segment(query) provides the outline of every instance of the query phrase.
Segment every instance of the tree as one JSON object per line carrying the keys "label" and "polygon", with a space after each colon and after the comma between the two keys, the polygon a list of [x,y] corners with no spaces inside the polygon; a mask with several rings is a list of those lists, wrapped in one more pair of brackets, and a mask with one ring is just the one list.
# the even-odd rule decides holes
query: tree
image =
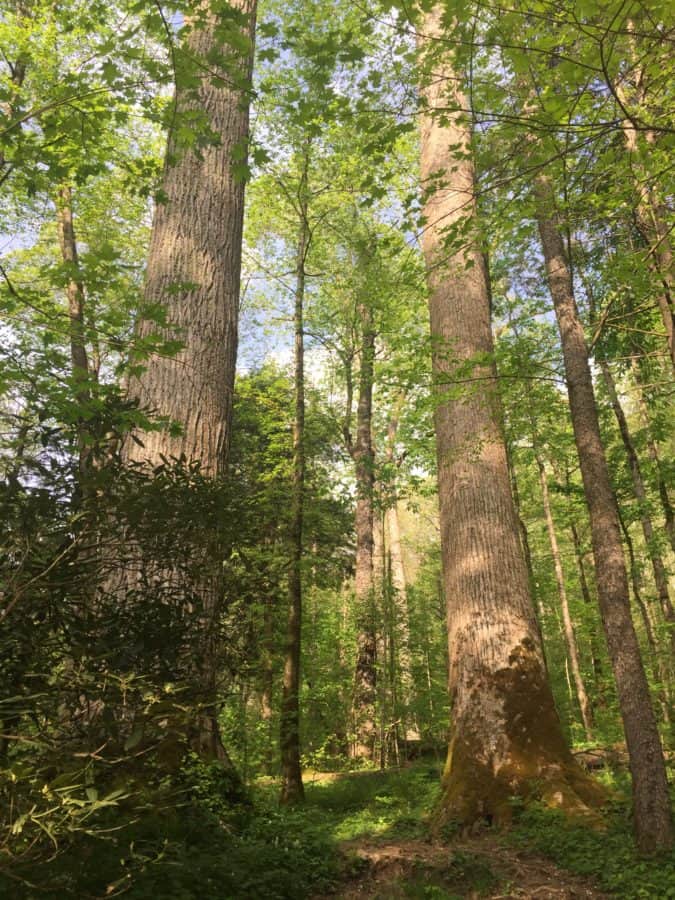
{"label": "tree", "polygon": [[281,716],[282,802],[295,802],[304,798],[300,760],[300,677],[302,610],[302,579],[305,459],[304,434],[305,405],[304,362],[304,318],[305,268],[310,236],[308,214],[308,172],[310,161],[310,142],[306,141],[300,164],[302,168],[298,192],[299,215],[294,315],[295,405],[293,432],[292,520],[290,530],[289,605],[286,656],[284,668]]}
{"label": "tree", "polygon": [[553,190],[549,177],[539,174],[535,181],[537,217],[549,285],[559,326],[572,420],[590,519],[599,602],[617,687],[631,763],[636,835],[639,847],[647,853],[672,845],[672,823],[664,760],[647,681],[630,613],[629,592],[622,545],[618,509],[611,484],[601,437],[585,337],[576,307],[572,278],[558,222]]}
{"label": "tree", "polygon": [[509,797],[518,794],[527,798],[537,794],[549,802],[572,810],[598,801],[600,792],[575,765],[563,739],[548,681],[511,492],[493,358],[489,278],[477,228],[470,126],[465,115],[466,101],[448,51],[441,55],[432,51],[454,25],[437,7],[422,19],[421,51],[426,55],[422,76],[421,172],[425,200],[422,244],[429,278],[432,344],[437,403],[435,414],[444,581],[447,600],[452,728],[440,812],[441,819],[505,821],[510,815]]}
{"label": "tree", "polygon": [[[233,3],[201,4],[187,27],[186,47],[206,69],[197,77],[197,85],[176,85],[175,112],[181,123],[204,116],[209,133],[204,146],[181,146],[180,132],[170,132],[160,201],[155,210],[144,293],[145,305],[161,312],[168,336],[179,339],[182,348],[172,356],[153,355],[130,377],[129,396],[163,423],[163,427],[135,432],[122,449],[127,465],[140,464],[149,471],[171,460],[184,460],[189,465],[198,464],[201,475],[217,480],[225,476],[236,359],[244,195],[244,180],[241,163],[246,157],[249,115],[248,110],[256,0],[237,0]],[[201,662],[194,676],[198,695],[205,697],[197,740],[200,751],[220,758],[224,753],[218,734],[216,707],[215,632],[221,599],[217,546],[204,553],[202,582],[186,586],[203,616]],[[141,316],[136,330],[140,339],[154,332],[157,323]]]}

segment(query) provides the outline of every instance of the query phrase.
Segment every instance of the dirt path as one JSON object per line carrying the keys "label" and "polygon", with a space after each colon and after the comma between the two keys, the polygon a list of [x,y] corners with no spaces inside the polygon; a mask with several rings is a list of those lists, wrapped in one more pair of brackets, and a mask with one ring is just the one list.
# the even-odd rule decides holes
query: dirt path
{"label": "dirt path", "polygon": [[380,842],[366,839],[343,843],[343,850],[347,859],[351,860],[351,873],[346,876],[342,888],[330,896],[348,900],[367,898],[374,900],[426,900],[450,900],[488,898],[492,900],[505,900],[529,898],[536,900],[602,900],[607,897],[582,878],[564,872],[548,861],[528,853],[504,846],[492,834],[454,841],[451,845],[421,841]]}

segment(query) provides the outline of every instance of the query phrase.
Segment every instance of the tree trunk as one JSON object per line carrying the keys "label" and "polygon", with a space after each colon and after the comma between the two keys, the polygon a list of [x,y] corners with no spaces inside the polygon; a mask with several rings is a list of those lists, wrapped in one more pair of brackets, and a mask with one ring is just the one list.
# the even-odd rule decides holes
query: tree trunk
{"label": "tree trunk", "polygon": [[265,727],[266,746],[264,768],[266,774],[272,774],[272,751],[274,738],[272,733],[273,707],[272,703],[274,682],[273,671],[274,637],[273,600],[271,596],[266,596],[263,601],[262,638],[260,660],[261,680],[260,715]]}
{"label": "tree trunk", "polygon": [[651,422],[642,386],[642,378],[638,364],[633,360],[632,369],[636,387],[638,407],[643,427],[646,429],[648,453],[654,467],[657,480],[659,496],[664,517],[665,526],[671,548],[675,554],[675,518],[662,468],[659,452],[651,428]]}
{"label": "tree trunk", "polygon": [[[220,141],[197,152],[186,151],[176,159],[180,149],[170,134],[162,186],[164,200],[155,207],[144,294],[146,305],[157,304],[165,312],[168,327],[163,333],[169,339],[179,338],[184,346],[175,356],[153,354],[145,363],[144,371],[130,380],[129,393],[141,407],[182,426],[181,434],[167,429],[139,433],[143,446],[129,440],[125,448],[126,459],[159,466],[163,457],[199,462],[203,474],[215,477],[222,475],[226,466],[236,361],[244,197],[244,181],[233,171],[233,152],[239,154],[248,140],[249,119],[247,90],[224,86],[209,74],[201,79],[197,92],[179,88],[176,99],[178,116],[194,110],[207,114],[209,126]],[[210,16],[204,27],[192,30],[187,40],[190,51],[201,60],[221,51],[215,17]],[[236,64],[249,82],[252,57],[255,0],[232,0],[231,6],[243,16],[242,32],[252,50]],[[136,331],[140,340],[161,331],[155,322],[141,318]],[[221,72],[226,84],[232,84],[232,74]]]}
{"label": "tree trunk", "polygon": [[521,545],[526,565],[530,595],[534,598],[538,617],[542,647],[545,653],[545,647],[543,637],[543,626],[545,611],[541,597],[538,592],[535,578],[528,532],[526,524],[522,517],[519,492],[516,472],[512,459],[512,450],[507,442],[507,463],[512,494],[515,510],[518,522]]}
{"label": "tree trunk", "polygon": [[291,505],[290,548],[291,553],[288,586],[288,610],[287,639],[282,691],[280,734],[282,779],[281,803],[293,803],[304,799],[300,759],[300,705],[299,701],[300,681],[302,616],[302,573],[305,460],[304,433],[305,405],[304,370],[304,323],[305,261],[309,240],[308,209],[308,184],[309,146],[306,144],[302,163],[303,167],[298,193],[300,221],[297,250],[294,319],[295,341],[295,415],[293,427],[293,479]]}
{"label": "tree trunk", "polygon": [[[389,543],[389,558],[393,599],[393,612],[395,613],[397,641],[397,658],[403,692],[403,701],[406,706],[412,701],[413,683],[410,649],[410,634],[407,592],[407,581],[401,543],[400,523],[396,497],[385,512],[385,525]],[[417,728],[413,736],[417,736]]]}
{"label": "tree trunk", "polygon": [[570,666],[575,686],[583,724],[587,740],[592,740],[593,720],[593,714],[592,709],[582,676],[577,644],[570,612],[560,551],[552,513],[548,483],[544,462],[539,452],[535,450],[535,457],[539,474],[545,518],[555,573],[562,615],[564,633],[567,646]]}
{"label": "tree trunk", "polygon": [[634,821],[638,846],[645,853],[672,845],[672,824],[664,760],[649,690],[631,617],[627,576],[624,562],[618,512],[602,443],[586,342],[576,307],[572,278],[556,216],[553,191],[547,176],[539,174],[535,181],[536,211],[549,284],[560,331],[572,421],[589,512],[599,603],[617,687],[633,778]]}
{"label": "tree trunk", "polygon": [[[442,558],[447,607],[452,717],[449,751],[437,819],[441,822],[453,819],[468,824],[476,820],[509,821],[513,796],[542,798],[552,805],[578,809],[600,798],[601,791],[574,762],[564,742],[547,675],[510,486],[495,365],[484,361],[493,355],[487,268],[476,231],[476,207],[470,129],[463,114],[450,110],[468,106],[449,61],[440,6],[424,16],[422,30],[431,40],[420,40],[425,61],[440,46],[446,58],[433,58],[433,75],[424,78],[421,90],[424,103],[421,120],[421,169],[426,225],[421,239],[429,283],[433,369],[437,394],[435,421],[437,444]],[[459,391],[468,362],[478,356],[470,388]]]}
{"label": "tree trunk", "polygon": [[670,627],[671,647],[675,652],[675,613],[669,596],[667,575],[663,560],[655,545],[654,531],[649,511],[646,489],[639,460],[622,406],[618,397],[610,367],[605,359],[601,358],[598,362],[613,410],[618,423],[631,474],[634,493],[639,505],[639,516],[646,547],[651,563],[657,593],[664,618]]}
{"label": "tree trunk", "polygon": [[[74,223],[71,185],[65,184],[60,187],[56,203],[57,219],[57,229],[62,260],[67,268],[66,293],[68,304],[71,374],[75,390],[75,397],[79,406],[86,406],[90,399],[90,391],[89,380],[90,376],[88,356],[86,346],[85,313],[85,292],[80,267]],[[77,429],[80,489],[84,491],[92,448],[89,440],[84,415],[78,417]]]}
{"label": "tree trunk", "polygon": [[[573,522],[570,527],[570,531],[574,548],[581,592],[584,601],[589,607],[593,605],[593,601],[589,588],[579,532],[575,524]],[[590,645],[593,670],[596,682],[596,688],[600,690],[599,684],[603,673],[603,669],[594,628],[591,633]]]}
{"label": "tree trunk", "polygon": [[[407,581],[401,542],[400,520],[398,513],[398,500],[395,479],[384,515],[384,522],[389,548],[389,560],[393,598],[393,609],[396,621],[398,667],[400,671],[403,703],[406,708],[410,705],[414,689],[410,648],[409,613],[407,591]],[[395,444],[400,410],[405,400],[405,395],[402,391],[397,400],[394,411],[390,417],[387,428],[387,460],[396,467],[401,463],[395,459]],[[414,724],[405,734],[407,739],[419,739],[419,731]]]}
{"label": "tree trunk", "polygon": [[[236,359],[244,195],[244,183],[233,168],[233,159],[239,159],[248,139],[248,105],[255,17],[255,0],[232,0],[231,7],[240,18],[241,33],[248,49],[223,49],[217,16],[208,13],[203,24],[191,30],[186,41],[191,55],[209,62],[196,88],[179,87],[176,96],[177,117],[194,112],[206,114],[208,126],[219,141],[181,153],[175,134],[170,134],[162,185],[163,200],[155,209],[146,277],[145,304],[163,311],[168,327],[162,328],[144,317],[136,325],[139,341],[158,332],[168,339],[180,338],[183,348],[174,356],[154,354],[142,362],[144,369],[130,378],[129,397],[167,423],[179,423],[182,429],[167,428],[137,432],[122,448],[125,462],[149,473],[166,460],[183,459],[188,465],[198,464],[203,477],[221,479],[226,469]],[[201,569],[201,574],[168,573],[193,607],[200,607],[201,648],[192,650],[194,672],[191,676],[201,712],[193,745],[199,753],[226,761],[217,723],[216,694],[217,634],[222,591],[221,563],[217,547],[207,540],[204,547],[196,548],[193,570]],[[216,523],[205,523],[205,529],[217,532]]]}
{"label": "tree trunk", "polygon": [[[624,141],[627,153],[632,157],[635,176],[635,189],[636,193],[635,216],[638,229],[649,248],[650,267],[661,282],[661,288],[657,293],[657,301],[666,333],[666,340],[672,365],[675,367],[675,310],[673,304],[673,258],[669,230],[666,224],[663,206],[654,195],[654,189],[640,160],[641,154],[647,151],[640,146],[639,135],[632,121],[624,118],[623,127]],[[615,84],[615,89],[624,106],[631,103],[621,83]],[[647,132],[646,139],[648,144],[655,142],[653,133]]]}
{"label": "tree trunk", "polygon": [[357,496],[355,518],[356,543],[355,588],[358,622],[357,651],[353,700],[354,742],[351,748],[351,757],[372,760],[377,736],[376,719],[376,673],[377,651],[373,566],[374,546],[373,538],[374,520],[373,502],[374,484],[374,456],[372,444],[372,403],[375,347],[375,332],[372,308],[361,300],[356,307],[361,329],[361,342],[359,384],[359,397],[357,411],[357,436],[353,451],[356,473]]}
{"label": "tree trunk", "polygon": [[652,612],[642,596],[640,581],[640,572],[636,558],[633,542],[628,527],[621,516],[620,522],[629,556],[629,569],[634,599],[640,614],[650,652],[652,669],[660,685],[657,691],[662,712],[663,722],[670,727],[671,721],[670,702],[670,689],[671,679],[664,665],[656,638]]}

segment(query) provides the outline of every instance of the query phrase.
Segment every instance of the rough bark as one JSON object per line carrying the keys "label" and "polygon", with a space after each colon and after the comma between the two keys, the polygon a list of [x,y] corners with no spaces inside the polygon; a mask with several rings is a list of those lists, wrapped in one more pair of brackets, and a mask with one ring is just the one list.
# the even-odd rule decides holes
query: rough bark
{"label": "rough bark", "polygon": [[354,738],[350,753],[353,758],[372,759],[374,752],[377,733],[376,720],[376,676],[377,646],[373,568],[374,562],[374,511],[373,506],[374,484],[374,455],[372,441],[372,408],[375,344],[376,336],[372,309],[367,302],[358,301],[357,314],[361,330],[361,339],[356,441],[352,453],[355,465],[357,495],[355,517],[356,545],[355,580],[355,596],[357,607],[358,627],[353,706]]}
{"label": "rough bark", "polygon": [[564,634],[567,646],[569,661],[587,741],[592,740],[593,724],[593,712],[583,679],[574,629],[570,612],[561,555],[553,517],[546,471],[543,459],[538,451],[535,455],[539,475],[545,519],[554,568],[562,616]]}
{"label": "rough bark", "polygon": [[640,463],[623,409],[620,402],[611,370],[606,360],[603,358],[598,361],[605,385],[620,431],[631,475],[634,493],[639,505],[639,516],[646,547],[650,560],[657,593],[664,618],[671,628],[671,646],[675,651],[675,612],[669,596],[667,573],[663,560],[656,547],[654,530],[650,514],[647,493]]}
{"label": "rough bark", "polygon": [[[136,329],[139,339],[159,333],[182,342],[183,347],[175,356],[154,354],[145,363],[143,373],[130,379],[129,394],[141,406],[168,422],[180,423],[181,433],[165,430],[136,433],[144,446],[128,440],[124,450],[127,460],[157,466],[163,458],[184,458],[189,462],[199,462],[203,474],[216,477],[225,473],[231,416],[237,345],[244,193],[244,182],[233,169],[233,154],[240,154],[248,139],[249,109],[247,90],[233,86],[233,68],[242,80],[249,81],[253,49],[244,60],[232,60],[218,72],[224,81],[205,74],[196,92],[179,88],[176,99],[177,116],[194,111],[207,115],[208,125],[219,141],[196,152],[189,150],[181,154],[174,135],[170,135],[162,184],[163,201],[155,207],[144,294],[144,304],[160,306],[169,325],[164,331],[152,320],[141,318]],[[214,17],[209,16],[204,26],[192,29],[187,40],[190,51],[200,60],[218,52],[229,53],[219,45]],[[241,27],[252,48],[256,0],[233,0],[231,7],[245,17]]]}
{"label": "rough bark", "polygon": [[296,277],[294,315],[294,345],[295,371],[294,375],[295,409],[293,428],[293,477],[291,503],[290,560],[288,584],[288,610],[287,637],[283,677],[280,731],[281,759],[281,803],[300,802],[304,797],[300,758],[300,705],[299,701],[300,681],[302,615],[302,572],[305,465],[304,429],[305,415],[304,354],[304,327],[305,261],[309,239],[307,182],[309,161],[309,146],[305,146],[303,166],[298,193],[300,219],[296,257]]}
{"label": "rough bark", "polygon": [[630,612],[628,581],[624,561],[617,503],[613,492],[601,437],[586,341],[576,306],[571,272],[557,218],[552,187],[546,175],[535,178],[536,210],[548,281],[560,332],[572,422],[589,513],[599,604],[618,693],[633,778],[634,821],[638,845],[642,851],[649,852],[672,845],[672,822],[663,754],[647,681]]}
{"label": "rough bark", "polygon": [[[580,811],[599,798],[600,790],[576,765],[564,741],[548,680],[510,486],[494,363],[484,362],[493,353],[488,275],[476,232],[476,209],[470,128],[463,115],[451,110],[468,106],[448,56],[430,61],[427,52],[442,45],[444,30],[439,6],[423,18],[421,49],[433,73],[422,78],[421,167],[426,225],[421,239],[429,282],[433,367],[437,396],[435,414],[438,466],[442,557],[447,609],[452,715],[450,743],[437,821],[455,819],[468,825],[477,820],[504,822],[510,818],[512,796],[541,798],[551,804]],[[469,388],[462,385],[469,361],[480,355]]]}
{"label": "rough bark", "polygon": [[[216,140],[197,151],[180,149],[173,131],[169,136],[162,186],[163,200],[155,207],[144,294],[145,305],[161,310],[168,324],[165,328],[142,316],[135,329],[140,340],[158,333],[169,339],[180,339],[183,348],[175,355],[152,354],[129,380],[129,397],[166,423],[179,423],[180,429],[137,431],[123,446],[122,457],[126,464],[149,474],[166,460],[182,459],[189,465],[198,464],[202,475],[215,480],[225,476],[236,359],[244,195],[244,184],[233,167],[248,139],[249,99],[256,0],[231,0],[231,8],[240,18],[241,32],[249,49],[224,48],[218,30],[218,16],[206,12],[202,21],[192,23],[187,40],[188,51],[199,60],[210,59],[196,88],[178,87],[175,101],[177,118],[194,113],[203,114]],[[191,678],[200,715],[191,743],[200,754],[228,762],[217,725],[217,684],[218,626],[222,593],[222,577],[217,535],[195,548],[190,574],[169,568],[162,576],[199,616],[200,647],[192,649]],[[127,574],[127,586],[135,586],[133,570]],[[217,524],[205,523],[211,535],[217,533]],[[141,558],[138,567],[141,572],[147,561]]]}

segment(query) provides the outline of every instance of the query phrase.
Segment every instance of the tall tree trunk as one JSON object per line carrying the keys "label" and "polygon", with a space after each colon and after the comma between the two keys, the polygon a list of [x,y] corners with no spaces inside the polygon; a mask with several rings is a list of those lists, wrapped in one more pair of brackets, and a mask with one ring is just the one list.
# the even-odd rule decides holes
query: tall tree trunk
{"label": "tall tree trunk", "polygon": [[[90,399],[90,373],[86,342],[85,313],[85,292],[80,267],[73,213],[72,190],[70,184],[64,184],[59,189],[56,203],[57,221],[57,229],[62,260],[67,268],[66,293],[68,304],[71,373],[74,384],[76,399],[79,405],[86,406]],[[88,438],[85,415],[78,416],[77,430],[80,488],[84,491],[92,448]]]}
{"label": "tall tree trunk", "polygon": [[302,171],[298,193],[300,222],[296,260],[296,277],[294,319],[295,343],[295,374],[294,379],[295,401],[295,415],[293,427],[293,478],[291,508],[290,547],[291,553],[288,586],[288,614],[286,650],[283,679],[280,732],[282,778],[281,803],[300,802],[304,797],[300,758],[300,705],[299,701],[300,681],[302,616],[302,573],[305,461],[304,430],[305,410],[304,363],[304,326],[305,260],[309,242],[308,205],[309,144],[305,144]]}
{"label": "tall tree trunk", "polygon": [[636,388],[638,408],[643,427],[646,429],[648,454],[653,465],[657,480],[659,496],[664,517],[665,526],[671,548],[675,554],[675,517],[672,507],[657,445],[652,432],[651,421],[642,385],[642,376],[638,365],[633,359],[632,368]]}
{"label": "tall tree trunk", "polygon": [[[144,370],[130,379],[129,397],[167,422],[178,422],[181,428],[142,431],[126,442],[122,454],[127,464],[145,468],[149,475],[166,460],[183,459],[189,464],[198,464],[203,477],[220,479],[226,471],[236,358],[244,197],[244,183],[233,167],[234,158],[239,159],[248,139],[250,85],[256,0],[232,0],[230,7],[238,17],[245,48],[224,49],[219,28],[220,17],[207,11],[204,21],[194,23],[187,38],[188,51],[199,60],[209,60],[196,88],[178,87],[175,103],[178,117],[195,112],[205,114],[208,126],[219,140],[195,151],[181,151],[174,133],[170,134],[162,185],[163,200],[155,209],[146,277],[145,303],[164,311],[168,327],[160,330],[152,321],[140,319],[136,332],[141,341],[158,331],[182,342],[182,349],[174,356],[154,354],[143,362]],[[199,607],[201,646],[191,654],[199,659],[191,676],[202,712],[192,746],[204,755],[226,760],[217,724],[216,683],[217,634],[222,592],[222,575],[217,540],[197,549],[191,576],[177,570],[167,577],[178,581],[177,587]],[[216,522],[204,525],[216,534]]]}
{"label": "tall tree trunk", "polygon": [[[452,714],[450,743],[437,819],[504,821],[510,819],[512,796],[542,797],[551,804],[577,808],[598,799],[601,792],[574,762],[565,743],[548,680],[510,486],[495,365],[484,361],[493,354],[488,273],[476,228],[476,209],[470,128],[463,113],[452,111],[468,107],[449,58],[440,6],[423,16],[421,45],[427,76],[422,76],[421,169],[426,225],[421,239],[429,283],[433,370],[437,393],[435,414],[438,466],[442,559],[447,608]],[[480,359],[471,373],[477,380],[457,396],[469,360]],[[439,46],[446,55],[441,60],[432,52]]]}
{"label": "tall tree trunk", "polygon": [[356,543],[355,586],[358,628],[353,705],[354,732],[355,736],[351,751],[352,758],[373,759],[377,733],[376,722],[376,673],[377,651],[373,565],[374,548],[373,541],[374,519],[373,501],[374,487],[374,456],[372,442],[372,405],[375,349],[375,329],[372,309],[367,302],[358,301],[357,314],[361,329],[361,341],[356,441],[353,448],[353,456],[355,464],[357,496],[355,518]]}
{"label": "tall tree trunk", "polygon": [[[570,529],[577,567],[580,587],[583,599],[586,605],[590,607],[594,604],[589,587],[581,541],[578,529],[574,523],[571,523]],[[596,682],[596,687],[599,691],[599,683],[603,673],[602,664],[595,629],[592,629],[590,644],[593,670]]]}
{"label": "tall tree trunk", "polygon": [[620,522],[629,556],[629,569],[634,599],[639,611],[650,651],[652,668],[660,685],[657,691],[664,723],[670,727],[671,723],[671,712],[670,687],[672,680],[663,661],[655,634],[655,626],[652,612],[642,596],[640,581],[641,577],[630,532],[621,516]]}
{"label": "tall tree trunk", "polygon": [[[410,705],[414,689],[410,648],[410,634],[407,589],[407,580],[401,542],[400,518],[398,512],[398,498],[395,480],[391,490],[391,496],[385,509],[384,520],[389,549],[389,561],[393,594],[393,610],[395,614],[397,629],[397,657],[404,703],[406,709]],[[396,459],[395,446],[400,410],[406,400],[403,391],[398,398],[387,426],[387,441],[386,458],[396,470],[401,461]],[[419,734],[416,724],[409,731],[406,727],[406,738],[418,740]]]}
{"label": "tall tree trunk", "polygon": [[392,504],[385,510],[385,524],[389,545],[389,561],[393,599],[393,612],[395,612],[397,641],[397,657],[403,691],[403,700],[406,705],[410,702],[413,689],[412,664],[411,665],[409,614],[407,594],[407,581],[401,542],[400,522],[396,497],[394,497]]}
{"label": "tall tree trunk", "polygon": [[261,680],[260,715],[265,727],[265,736],[266,744],[264,768],[266,774],[272,774],[272,754],[274,737],[272,733],[273,707],[272,703],[274,679],[273,673],[274,635],[273,600],[271,596],[266,596],[263,601],[262,638],[260,660]]}
{"label": "tall tree trunk", "polygon": [[507,463],[513,500],[518,523],[522,550],[526,565],[530,594],[535,601],[539,624],[542,647],[545,651],[543,636],[543,626],[545,611],[541,597],[538,592],[534,572],[529,536],[526,524],[522,516],[516,470],[512,458],[512,449],[507,442]]}
{"label": "tall tree trunk", "polygon": [[[675,311],[673,293],[673,257],[669,229],[667,225],[663,206],[655,195],[654,191],[640,158],[647,150],[640,145],[639,134],[633,122],[626,118],[623,122],[623,133],[626,150],[633,160],[633,169],[636,175],[635,182],[636,199],[635,208],[635,218],[638,229],[649,248],[650,267],[661,283],[657,295],[657,301],[666,333],[666,340],[672,365],[675,367]],[[630,105],[630,100],[620,82],[615,85],[615,89],[624,106]],[[655,139],[653,133],[647,132],[646,141],[648,145],[653,143]],[[642,73],[638,79],[642,82]],[[638,102],[643,98],[637,96]]]}
{"label": "tall tree trunk", "polygon": [[592,709],[582,676],[577,643],[570,611],[561,556],[552,511],[547,476],[543,459],[540,453],[535,450],[535,457],[539,474],[545,518],[553,562],[561,609],[564,633],[568,651],[569,660],[587,741],[592,740],[593,722],[593,714]]}
{"label": "tall tree trunk", "polygon": [[572,277],[557,219],[553,191],[547,176],[539,174],[535,181],[536,212],[548,279],[560,331],[572,421],[589,513],[599,602],[618,693],[633,777],[634,820],[638,847],[647,853],[672,845],[672,823],[664,760],[648,685],[630,612],[629,592],[622,546],[618,511],[602,443],[586,341],[574,298]]}
{"label": "tall tree trunk", "polygon": [[619,427],[631,474],[634,493],[639,505],[639,516],[646,547],[649,556],[658,597],[665,621],[669,624],[671,632],[671,647],[675,652],[675,613],[669,595],[667,574],[662,558],[655,545],[655,535],[649,511],[646,489],[639,460],[622,406],[618,397],[614,380],[606,359],[600,358],[598,362],[612,407]]}

